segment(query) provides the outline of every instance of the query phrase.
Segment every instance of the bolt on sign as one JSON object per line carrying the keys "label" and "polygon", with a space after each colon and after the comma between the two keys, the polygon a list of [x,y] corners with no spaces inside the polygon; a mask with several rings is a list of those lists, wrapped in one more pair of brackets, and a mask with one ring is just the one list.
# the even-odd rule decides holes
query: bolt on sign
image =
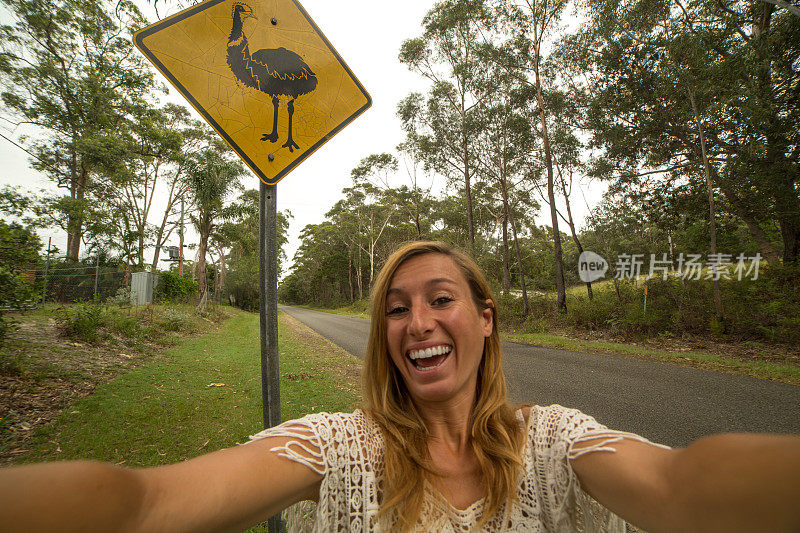
{"label": "bolt on sign", "polygon": [[371,98],[341,57],[296,0],[207,0],[139,31],[134,36],[134,43],[259,177],[266,184],[273,185],[370,106]]}

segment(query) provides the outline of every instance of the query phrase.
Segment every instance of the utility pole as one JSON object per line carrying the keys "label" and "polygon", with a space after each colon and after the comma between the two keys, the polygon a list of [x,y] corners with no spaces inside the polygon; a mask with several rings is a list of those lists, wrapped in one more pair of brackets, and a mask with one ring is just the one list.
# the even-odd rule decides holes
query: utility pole
{"label": "utility pole", "polygon": [[51,243],[52,237],[48,237],[48,244],[46,260],[44,275],[44,286],[42,296],[42,306],[44,306],[47,292],[48,278],[50,259],[51,247]]}
{"label": "utility pole", "polygon": [[94,290],[94,300],[97,301],[98,299],[98,290],[99,268],[99,260],[100,252],[98,247],[97,251],[95,271]]}
{"label": "utility pole", "polygon": [[179,232],[179,276],[183,276],[183,258],[184,236],[184,200],[181,196],[181,214]]}

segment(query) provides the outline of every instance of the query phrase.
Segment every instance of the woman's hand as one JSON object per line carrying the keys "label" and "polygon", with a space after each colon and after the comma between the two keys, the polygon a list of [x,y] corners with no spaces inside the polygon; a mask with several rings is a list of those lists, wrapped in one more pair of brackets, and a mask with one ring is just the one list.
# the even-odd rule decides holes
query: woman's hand
{"label": "woman's hand", "polygon": [[322,476],[303,465],[268,451],[291,440],[283,437],[270,437],[241,446],[222,450],[187,461],[157,468],[134,470],[93,462],[67,462],[31,465],[0,470],[0,523],[3,531],[187,531],[239,531],[264,520],[298,501],[317,498]]}
{"label": "woman's hand", "polygon": [[[800,437],[750,434],[724,434],[701,439],[684,449],[668,450],[628,439],[609,445],[617,451],[587,453],[570,461],[583,488],[596,500],[626,520],[651,532],[666,531],[736,532],[741,531],[800,532]],[[591,446],[592,441],[587,441],[583,446]]]}

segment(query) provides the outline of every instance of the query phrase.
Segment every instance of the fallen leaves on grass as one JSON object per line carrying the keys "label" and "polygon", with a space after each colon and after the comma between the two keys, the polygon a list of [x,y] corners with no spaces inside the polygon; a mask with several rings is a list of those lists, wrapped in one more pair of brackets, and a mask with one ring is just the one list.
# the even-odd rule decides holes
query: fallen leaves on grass
{"label": "fallen leaves on grass", "polygon": [[306,373],[286,373],[281,376],[289,381],[294,382],[298,382],[313,378],[310,374]]}

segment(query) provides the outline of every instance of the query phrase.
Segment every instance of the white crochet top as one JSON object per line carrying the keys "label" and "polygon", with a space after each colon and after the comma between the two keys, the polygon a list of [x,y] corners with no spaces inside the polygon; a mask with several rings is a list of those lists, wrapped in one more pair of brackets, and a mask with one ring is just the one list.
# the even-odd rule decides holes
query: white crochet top
{"label": "white crochet top", "polygon": [[[393,531],[392,524],[375,518],[381,505],[379,499],[383,473],[383,437],[378,427],[360,409],[352,413],[318,413],[287,422],[254,435],[251,440],[272,436],[291,437],[287,445],[271,449],[282,457],[301,463],[323,476],[317,504],[302,502],[283,512],[290,531]],[[583,492],[568,461],[584,454],[602,451],[613,452],[612,444],[626,438],[649,443],[638,435],[610,430],[582,412],[556,405],[546,407],[532,406],[526,429],[527,438],[522,452],[524,469],[517,493],[518,500],[509,510],[506,503],[479,531],[500,531],[551,532],[574,531],[625,532],[625,523]],[[465,509],[459,510],[450,505],[431,487],[415,531],[462,532],[474,531],[483,510],[483,499]],[[595,441],[589,446],[576,449],[574,445],[589,440]],[[521,427],[525,424],[522,411],[517,412]]]}

